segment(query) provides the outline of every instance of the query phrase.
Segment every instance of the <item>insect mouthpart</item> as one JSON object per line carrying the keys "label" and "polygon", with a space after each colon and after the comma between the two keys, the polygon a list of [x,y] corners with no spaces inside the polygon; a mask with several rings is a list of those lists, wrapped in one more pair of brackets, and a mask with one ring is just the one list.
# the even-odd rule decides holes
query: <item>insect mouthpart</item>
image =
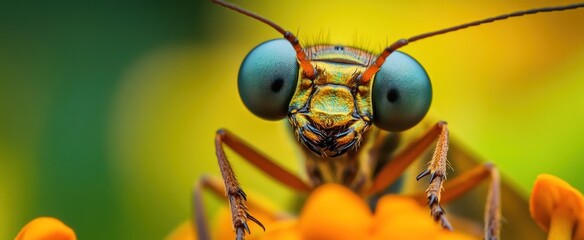
{"label": "insect mouthpart", "polygon": [[308,124],[300,129],[296,132],[301,142],[310,150],[324,158],[329,157],[335,157],[343,154],[349,150],[358,147],[360,140],[360,134],[356,132],[353,128],[338,127],[330,129],[324,129],[318,128],[311,124]]}

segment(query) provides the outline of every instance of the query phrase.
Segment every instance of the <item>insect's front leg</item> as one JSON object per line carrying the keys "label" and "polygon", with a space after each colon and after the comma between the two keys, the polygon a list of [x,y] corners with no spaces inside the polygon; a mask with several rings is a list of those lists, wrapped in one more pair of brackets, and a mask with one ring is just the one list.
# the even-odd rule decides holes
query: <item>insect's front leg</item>
{"label": "insect's front leg", "polygon": [[485,210],[485,239],[498,239],[500,227],[500,183],[498,171],[494,165],[490,164],[479,165],[463,173],[448,183],[444,184],[446,179],[447,159],[447,154],[449,146],[449,133],[445,122],[439,122],[432,127],[423,137],[418,140],[413,142],[402,152],[396,156],[384,166],[374,180],[371,189],[367,192],[370,194],[376,193],[385,188],[399,177],[411,163],[423,153],[432,143],[436,141],[436,146],[431,160],[427,167],[427,169],[417,176],[417,180],[430,175],[430,184],[426,191],[414,196],[421,204],[425,203],[429,205],[433,219],[440,222],[443,228],[453,229],[445,215],[440,203],[447,203],[459,197],[475,187],[480,183],[486,180],[490,180],[490,189]]}
{"label": "insect's front leg", "polygon": [[[501,186],[499,173],[496,167],[490,163],[485,163],[487,164],[478,165],[456,177],[444,185],[444,194],[441,195],[441,203],[446,204],[458,198],[473,189],[482,182],[487,181],[489,182],[489,190],[487,198],[487,202],[485,207],[484,224],[484,238],[490,240],[499,239],[500,233],[501,199]],[[421,203],[427,202],[427,193],[414,194],[413,197]]]}
{"label": "insect's front leg", "polygon": [[307,192],[311,190],[311,187],[295,175],[276,164],[275,162],[259,152],[233,134],[225,130],[218,130],[215,140],[216,153],[218,162],[225,186],[225,193],[231,207],[233,226],[236,233],[236,239],[244,239],[245,232],[250,233],[249,228],[247,224],[247,220],[251,220],[259,225],[263,227],[260,222],[249,213],[246,204],[247,197],[236,178],[230,163],[227,158],[223,146],[224,143],[240,155],[247,161],[251,163],[255,166],[281,183],[299,192]]}
{"label": "insect's front leg", "polygon": [[440,127],[440,132],[437,140],[436,147],[431,160],[426,170],[419,174],[416,178],[417,181],[426,176],[430,175],[430,184],[426,191],[429,206],[431,209],[431,214],[435,221],[440,221],[440,222],[444,228],[451,230],[452,227],[444,215],[444,211],[440,205],[441,193],[443,189],[443,184],[446,179],[447,161],[447,156],[449,140],[449,133],[446,124],[439,123]]}
{"label": "insect's front leg", "polygon": [[426,170],[416,177],[418,180],[430,174],[430,185],[426,191],[429,206],[431,209],[431,213],[434,220],[440,222],[444,229],[452,229],[451,225],[444,215],[444,211],[440,205],[440,201],[442,186],[446,178],[447,161],[446,157],[448,149],[448,130],[446,122],[438,122],[420,139],[412,143],[402,152],[396,156],[383,167],[373,181],[371,188],[365,192],[370,195],[377,193],[383,190],[399,178],[408,166],[422,154],[433,142],[437,141],[435,151],[431,161]]}
{"label": "insect's front leg", "polygon": [[[202,175],[196,182],[193,187],[192,195],[193,213],[193,222],[196,234],[199,240],[207,240],[211,239],[211,234],[208,227],[204,201],[203,196],[203,192],[209,192],[225,201],[229,200],[225,194],[224,182],[221,178],[208,176],[209,175]],[[255,201],[252,197],[245,202],[249,208],[250,212],[254,212],[254,214],[259,214],[263,219],[270,222],[277,221],[281,216],[279,212],[274,209],[267,207],[261,202]],[[250,220],[258,222],[255,218]],[[259,227],[264,227],[258,223]]]}
{"label": "insect's front leg", "polygon": [[[205,190],[209,190],[213,193],[219,196],[225,195],[225,200],[229,200],[230,206],[233,206],[231,194],[227,191],[224,191],[221,181],[215,181],[208,176],[203,176],[195,183],[193,190],[193,208],[194,212],[193,215],[194,219],[193,223],[196,230],[195,232],[200,240],[209,240],[211,237],[206,217],[204,203],[202,195]],[[239,208],[243,207],[243,216],[237,216],[237,220],[240,226],[243,221],[243,228],[249,232],[249,229],[246,222],[247,218],[257,223],[261,227],[265,229],[261,223],[247,212],[247,208],[243,202],[243,206],[239,206]],[[243,231],[238,231],[238,227],[235,227],[238,236],[237,239],[243,239]],[[236,217],[234,217],[233,220],[235,226]]]}
{"label": "insect's front leg", "polygon": [[215,141],[217,158],[225,187],[225,194],[228,200],[231,209],[233,226],[236,233],[236,239],[244,239],[245,231],[250,235],[250,231],[247,222],[248,218],[264,228],[263,225],[249,213],[245,202],[247,197],[236,178],[233,170],[225,154],[222,144],[224,140],[221,136],[223,134],[218,134]]}

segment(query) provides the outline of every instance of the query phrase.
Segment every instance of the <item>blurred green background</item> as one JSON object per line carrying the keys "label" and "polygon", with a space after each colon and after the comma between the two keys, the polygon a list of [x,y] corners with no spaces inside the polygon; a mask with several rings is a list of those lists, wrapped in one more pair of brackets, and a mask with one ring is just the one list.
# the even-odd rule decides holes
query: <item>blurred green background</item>
{"label": "blurred green background", "polygon": [[[263,41],[280,37],[277,32],[254,20],[203,1],[114,1],[91,2],[59,1],[17,1],[3,3],[0,9],[0,239],[11,239],[28,220],[43,215],[57,216],[75,229],[80,239],[160,239],[190,216],[190,188],[202,173],[219,176],[214,155],[213,139],[216,128],[227,127],[294,171],[301,172],[294,148],[283,123],[260,120],[247,111],[238,98],[236,80],[239,64],[249,50]],[[527,195],[537,174],[545,172],[560,176],[584,191],[584,41],[584,10],[525,17],[441,36],[415,43],[402,49],[423,63],[433,80],[434,101],[428,118],[448,121],[454,139],[482,157],[498,164],[502,172]],[[457,1],[446,7],[443,3],[368,1],[358,2],[346,1],[273,1],[257,2],[233,1],[265,16],[298,34],[302,43],[326,42],[358,46],[377,52],[393,40],[481,18],[521,9],[565,3],[558,1],[542,1],[535,5],[529,1],[508,3],[488,1],[472,3]],[[230,152],[239,177],[245,188],[254,190],[280,205],[286,205],[293,194],[251,168]]]}

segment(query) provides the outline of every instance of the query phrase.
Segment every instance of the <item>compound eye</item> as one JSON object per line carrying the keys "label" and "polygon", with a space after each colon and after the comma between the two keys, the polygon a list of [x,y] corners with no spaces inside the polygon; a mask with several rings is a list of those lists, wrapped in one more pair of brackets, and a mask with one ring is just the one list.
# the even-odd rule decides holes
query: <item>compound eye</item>
{"label": "compound eye", "polygon": [[260,117],[269,120],[277,120],[286,117],[289,103],[295,90],[299,72],[299,68],[296,57],[296,53],[291,44],[286,39],[275,39],[263,43],[251,50],[242,63],[238,75],[238,87],[240,96],[245,105],[251,112]]}
{"label": "compound eye", "polygon": [[375,125],[384,130],[397,132],[406,130],[414,126],[421,121],[428,111],[431,103],[432,95],[432,90],[429,78],[423,67],[414,59],[408,55],[399,51],[395,51],[386,60],[374,77],[372,90],[373,118]]}

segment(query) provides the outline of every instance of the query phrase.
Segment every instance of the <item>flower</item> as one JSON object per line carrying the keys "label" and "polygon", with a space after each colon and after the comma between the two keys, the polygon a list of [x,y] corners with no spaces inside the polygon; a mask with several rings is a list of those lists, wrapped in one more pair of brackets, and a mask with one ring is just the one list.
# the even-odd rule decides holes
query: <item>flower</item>
{"label": "flower", "polygon": [[[476,238],[460,233],[444,230],[429,217],[428,209],[409,197],[393,195],[388,195],[381,198],[374,213],[372,213],[368,205],[362,198],[343,186],[335,184],[327,184],[318,188],[310,194],[298,218],[278,219],[268,216],[255,216],[266,225],[266,232],[262,232],[261,228],[252,229],[252,234],[245,239],[297,240],[304,239],[308,240],[337,239],[409,239],[450,239],[459,240]],[[229,212],[226,208],[220,214],[215,225],[214,239],[234,239],[234,235]],[[188,229],[191,223],[187,223],[168,236],[167,240],[193,239],[194,234],[192,228]]]}
{"label": "flower", "polygon": [[[247,236],[247,239],[305,240],[336,239],[340,240],[349,239],[442,239],[463,240],[476,238],[461,233],[446,231],[428,217],[428,210],[411,198],[397,195],[386,195],[380,199],[375,212],[371,212],[366,202],[360,197],[345,187],[335,184],[326,184],[316,189],[308,198],[298,218],[283,217],[263,211],[254,212],[252,206],[250,210],[269,227],[265,233],[255,225],[250,226],[254,234]],[[577,190],[561,179],[543,173],[537,177],[529,203],[532,217],[543,230],[549,233],[548,239],[553,240],[584,239],[584,196]],[[73,230],[58,219],[50,217],[39,217],[25,224],[14,240],[77,240]],[[227,208],[223,208],[213,229],[213,239],[234,239],[234,234],[232,230],[230,212]],[[186,221],[165,239],[172,240],[197,239],[192,222]]]}
{"label": "flower", "polygon": [[553,240],[584,239],[584,197],[579,191],[561,179],[551,175],[545,174],[541,174],[536,179],[530,200],[530,211],[532,217],[544,231],[549,232],[548,239]]}
{"label": "flower", "polygon": [[[444,230],[429,217],[428,209],[421,206],[411,198],[395,195],[387,195],[381,198],[373,214],[364,200],[348,189],[339,185],[329,184],[317,189],[310,195],[294,227],[280,231],[288,232],[289,236],[298,236],[298,238],[288,238],[292,239],[382,239],[473,239],[472,237],[457,233]],[[266,233],[265,239],[277,239],[270,236],[275,233],[282,234],[275,231]]]}
{"label": "flower", "polygon": [[34,219],[25,225],[18,234],[14,240],[76,240],[76,236],[73,230],[58,219],[50,217],[40,217],[35,219]]}

